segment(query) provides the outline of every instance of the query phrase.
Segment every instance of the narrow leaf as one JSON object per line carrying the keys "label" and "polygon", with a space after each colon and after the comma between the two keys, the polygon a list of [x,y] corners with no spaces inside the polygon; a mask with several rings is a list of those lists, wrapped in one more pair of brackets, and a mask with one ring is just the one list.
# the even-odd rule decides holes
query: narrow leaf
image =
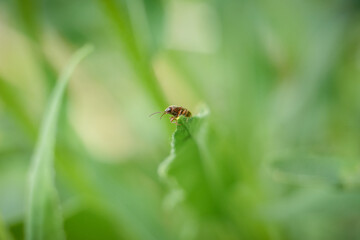
{"label": "narrow leaf", "polygon": [[40,131],[39,137],[35,151],[31,161],[31,166],[29,174],[29,185],[26,226],[26,240],[59,239],[64,239],[64,233],[62,227],[61,213],[58,202],[57,193],[54,184],[54,170],[53,163],[57,121],[65,89],[72,73],[78,64],[93,48],[89,46],[84,46],[72,57],[67,67],[61,75],[58,80],[49,102]]}

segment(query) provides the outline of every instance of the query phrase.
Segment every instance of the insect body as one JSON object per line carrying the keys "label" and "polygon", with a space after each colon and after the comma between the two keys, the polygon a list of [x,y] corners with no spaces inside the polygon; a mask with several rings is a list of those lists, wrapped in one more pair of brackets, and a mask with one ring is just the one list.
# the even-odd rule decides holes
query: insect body
{"label": "insect body", "polygon": [[177,122],[178,118],[182,115],[186,117],[191,117],[191,112],[185,108],[173,105],[172,105],[167,108],[166,108],[164,112],[156,112],[150,115],[151,116],[158,113],[163,113],[160,118],[161,119],[165,114],[169,114],[173,116],[170,119],[171,124],[174,120],[176,124],[179,125]]}

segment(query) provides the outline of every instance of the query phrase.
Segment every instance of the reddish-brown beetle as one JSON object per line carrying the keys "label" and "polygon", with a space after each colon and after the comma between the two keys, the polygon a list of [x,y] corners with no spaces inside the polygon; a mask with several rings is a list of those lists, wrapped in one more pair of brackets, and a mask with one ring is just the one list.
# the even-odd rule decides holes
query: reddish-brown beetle
{"label": "reddish-brown beetle", "polygon": [[165,114],[169,114],[173,116],[170,119],[171,124],[174,120],[176,124],[179,125],[177,122],[178,118],[182,115],[186,117],[191,117],[191,112],[185,108],[173,105],[171,105],[162,112],[156,112],[149,115],[149,117],[155,114],[159,113],[163,113],[160,118],[161,119]]}

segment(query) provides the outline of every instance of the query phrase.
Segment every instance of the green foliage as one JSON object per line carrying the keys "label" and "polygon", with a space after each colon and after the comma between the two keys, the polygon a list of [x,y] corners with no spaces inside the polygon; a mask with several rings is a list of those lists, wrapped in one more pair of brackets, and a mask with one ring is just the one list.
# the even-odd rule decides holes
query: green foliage
{"label": "green foliage", "polygon": [[54,91],[48,106],[40,132],[39,138],[32,160],[32,165],[29,174],[29,197],[27,211],[26,234],[26,239],[64,239],[64,234],[62,226],[61,212],[57,197],[57,192],[54,186],[54,175],[53,162],[54,150],[58,116],[66,86],[72,73],[79,62],[91,51],[91,47],[85,46],[77,52],[71,60],[68,66],[60,77]]}
{"label": "green foliage", "polygon": [[19,96],[16,96],[16,92],[12,86],[2,78],[0,76],[0,97],[6,108],[8,108],[9,113],[13,115],[14,119],[16,119],[22,127],[24,132],[31,137],[34,138],[35,134],[33,125],[25,110],[19,100]]}
{"label": "green foliage", "polygon": [[13,239],[9,233],[8,232],[3,223],[2,219],[0,219],[0,239],[8,240],[12,240]]}
{"label": "green foliage", "polygon": [[331,184],[341,184],[342,179],[341,172],[344,167],[342,162],[340,160],[329,157],[315,157],[303,156],[302,157],[300,153],[295,159],[287,158],[285,160],[281,160],[274,163],[274,169],[276,169],[278,174],[283,177],[288,178],[287,181],[295,180],[297,179],[301,184],[301,181],[307,182],[307,181],[311,182],[322,181]]}
{"label": "green foliage", "polygon": [[206,124],[208,113],[203,113],[203,114],[189,118],[181,117],[179,119],[177,128],[172,136],[171,149],[171,153],[162,163],[159,168],[159,174],[168,184],[172,191],[179,191],[177,194],[185,199],[173,199],[173,201],[179,201],[184,200],[189,203],[192,208],[200,214],[210,214],[214,209],[214,197],[212,191],[211,180],[209,174],[208,164],[209,159],[206,158],[206,151],[209,151],[205,148],[204,144],[206,137],[207,128]]}
{"label": "green foliage", "polygon": [[[360,164],[359,112],[360,106],[359,9],[355,1],[258,1],[216,0],[212,1],[112,0],[43,1],[19,0],[0,2],[0,239],[55,239],[198,240],[229,240],[244,239],[265,240],[302,239],[315,240],[360,239]],[[184,106],[194,114],[192,118],[179,117],[179,125],[147,116],[151,113],[161,111],[171,104]],[[75,81],[67,82],[86,48],[77,53],[68,64],[72,51],[85,43],[90,43],[97,48],[73,75]],[[206,105],[206,111],[198,111]]]}

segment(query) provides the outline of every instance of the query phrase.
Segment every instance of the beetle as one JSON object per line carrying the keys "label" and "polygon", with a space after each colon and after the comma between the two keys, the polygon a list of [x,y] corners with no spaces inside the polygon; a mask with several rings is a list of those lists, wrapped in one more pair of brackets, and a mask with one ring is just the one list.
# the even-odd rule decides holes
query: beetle
{"label": "beetle", "polygon": [[156,112],[149,115],[149,117],[150,117],[155,114],[159,113],[163,113],[160,118],[161,119],[165,114],[169,114],[173,116],[170,119],[171,124],[174,120],[176,124],[179,125],[177,121],[178,119],[181,115],[186,117],[188,118],[192,116],[191,112],[187,109],[183,107],[179,106],[172,105],[168,107],[162,112]]}

